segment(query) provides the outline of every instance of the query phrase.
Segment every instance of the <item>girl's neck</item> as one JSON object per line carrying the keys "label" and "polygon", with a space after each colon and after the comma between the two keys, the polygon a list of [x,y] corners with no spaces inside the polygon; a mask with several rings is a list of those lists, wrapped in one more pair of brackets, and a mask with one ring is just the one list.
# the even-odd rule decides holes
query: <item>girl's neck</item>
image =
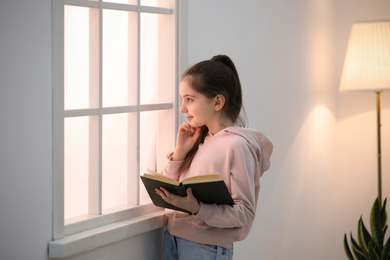
{"label": "girl's neck", "polygon": [[228,127],[233,126],[234,126],[234,123],[229,120],[226,120],[221,123],[219,123],[213,126],[207,126],[209,130],[209,132],[213,135],[214,135],[218,132]]}

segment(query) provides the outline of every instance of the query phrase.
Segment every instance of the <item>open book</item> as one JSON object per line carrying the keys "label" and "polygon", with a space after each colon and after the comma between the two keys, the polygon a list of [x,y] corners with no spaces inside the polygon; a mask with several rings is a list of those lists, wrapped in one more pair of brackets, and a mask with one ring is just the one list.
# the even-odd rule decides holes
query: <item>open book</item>
{"label": "open book", "polygon": [[168,177],[150,170],[148,168],[148,173],[145,173],[141,178],[151,199],[156,206],[173,209],[191,214],[192,213],[174,206],[164,201],[160,196],[156,194],[155,189],[158,188],[163,187],[173,194],[181,196],[187,196],[186,189],[191,187],[194,196],[201,202],[209,204],[222,204],[233,205],[234,202],[226,186],[219,173],[213,173],[191,177],[186,179],[181,182],[172,179]]}

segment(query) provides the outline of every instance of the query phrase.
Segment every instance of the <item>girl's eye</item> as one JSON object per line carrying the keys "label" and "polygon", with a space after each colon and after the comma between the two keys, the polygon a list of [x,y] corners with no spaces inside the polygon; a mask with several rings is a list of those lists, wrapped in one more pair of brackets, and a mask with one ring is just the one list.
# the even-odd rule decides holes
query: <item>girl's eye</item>
{"label": "girl's eye", "polygon": [[193,100],[194,99],[188,98],[187,97],[187,102],[192,102]]}

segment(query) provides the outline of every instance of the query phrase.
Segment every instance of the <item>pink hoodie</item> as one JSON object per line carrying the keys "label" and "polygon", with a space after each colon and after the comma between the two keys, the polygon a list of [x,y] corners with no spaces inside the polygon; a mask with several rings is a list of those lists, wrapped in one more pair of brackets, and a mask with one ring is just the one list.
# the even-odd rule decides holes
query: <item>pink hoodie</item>
{"label": "pink hoodie", "polygon": [[231,249],[233,242],[242,240],[248,235],[255,216],[260,186],[260,178],[270,166],[270,159],[273,149],[273,145],[261,132],[252,129],[236,127],[228,127],[213,135],[209,133],[206,137],[204,143],[200,145],[188,171],[179,176],[178,170],[183,161],[169,161],[163,174],[180,181],[189,177],[197,175],[218,172],[224,180],[235,202],[234,206],[210,204],[201,203],[200,211],[195,215],[189,215],[182,212],[166,209],[166,214],[168,218],[167,229],[171,234],[198,243],[216,245]]}

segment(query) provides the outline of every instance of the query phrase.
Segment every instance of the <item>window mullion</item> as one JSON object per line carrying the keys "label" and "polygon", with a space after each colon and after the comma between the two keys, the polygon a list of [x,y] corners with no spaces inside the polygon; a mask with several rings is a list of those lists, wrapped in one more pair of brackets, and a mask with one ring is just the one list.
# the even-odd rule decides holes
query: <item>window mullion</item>
{"label": "window mullion", "polygon": [[101,8],[97,9],[90,8],[90,23],[89,48],[90,52],[89,59],[89,106],[97,109],[97,116],[89,116],[89,177],[88,206],[88,211],[89,215],[100,215],[102,211],[102,148],[102,114],[101,110],[102,104],[102,76],[101,78],[102,65],[102,12]]}
{"label": "window mullion", "polygon": [[[139,189],[140,179],[138,176],[140,172],[140,133],[141,116],[140,113],[140,95],[141,81],[140,79],[141,73],[140,69],[141,65],[141,48],[140,46],[141,42],[140,37],[141,39],[141,13],[138,7],[137,18],[137,120],[137,142],[136,151],[137,155],[136,166],[136,173],[135,171],[136,176],[134,176],[134,173],[129,176],[129,181],[132,180],[133,186],[128,186],[129,194],[129,199],[132,200],[132,204],[140,204],[140,198]],[[136,194],[130,191],[135,189]],[[140,0],[138,0],[138,6],[140,6]]]}
{"label": "window mullion", "polygon": [[148,13],[161,14],[168,14],[168,15],[172,14],[172,9],[166,8],[157,7],[147,6],[140,6],[139,9],[140,12]]}
{"label": "window mullion", "polygon": [[[140,144],[140,110],[139,106],[140,100],[139,94],[140,82],[140,48],[139,46],[140,42],[139,38],[140,34],[140,14],[137,10],[137,15],[135,20],[128,14],[128,101],[133,100],[134,94],[136,97],[134,110],[128,113],[127,149],[128,153],[127,170],[127,203],[130,205],[139,205],[139,178],[138,176],[140,168],[140,154],[139,150]],[[133,63],[134,58],[136,58],[136,62]],[[135,77],[136,81],[131,80]]]}
{"label": "window mullion", "polygon": [[99,129],[99,173],[98,182],[99,191],[98,204],[99,206],[98,211],[99,215],[102,214],[102,179],[103,173],[102,174],[103,165],[102,167],[103,157],[102,159],[103,149],[103,120],[102,110],[103,102],[103,77],[102,79],[103,71],[103,58],[102,60],[103,54],[103,15],[102,0],[99,0],[99,73]]}

